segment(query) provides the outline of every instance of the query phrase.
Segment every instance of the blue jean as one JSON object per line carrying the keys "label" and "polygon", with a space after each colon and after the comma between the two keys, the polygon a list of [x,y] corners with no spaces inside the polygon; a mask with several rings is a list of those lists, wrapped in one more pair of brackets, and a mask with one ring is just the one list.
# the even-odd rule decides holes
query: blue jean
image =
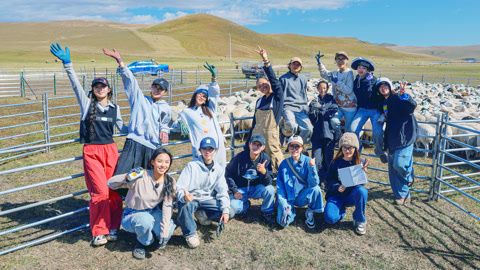
{"label": "blue jean", "polygon": [[351,124],[351,129],[358,137],[364,125],[369,118],[371,122],[372,126],[372,137],[375,148],[374,149],[376,155],[379,156],[384,154],[383,149],[383,133],[384,135],[383,126],[383,122],[379,124],[378,120],[382,113],[375,109],[367,109],[361,108],[357,110],[357,111],[353,120]]}
{"label": "blue jean", "polygon": [[[324,210],[324,205],[322,196],[322,192],[319,186],[309,187],[302,190],[298,195],[293,202],[279,202],[277,210],[277,221],[281,226],[286,227],[294,221],[296,215],[294,206],[301,207],[308,206],[308,211],[316,213],[322,213]],[[288,206],[290,208],[289,212],[291,216],[287,224],[283,224],[281,221],[283,213],[284,208]]]}
{"label": "blue jean", "polygon": [[356,113],[356,110],[351,110],[353,111],[343,109],[340,106],[337,112],[331,120],[331,122],[333,129],[337,132],[335,133],[340,134],[340,125],[342,117],[346,118],[345,119],[345,126],[344,128],[345,132],[351,132],[351,123]]}
{"label": "blue jean", "polygon": [[[197,226],[194,218],[194,214],[196,211],[201,209],[204,210],[209,220],[219,222],[222,215],[222,211],[220,207],[220,202],[214,199],[202,201],[194,200],[190,202],[183,203],[179,201],[177,203],[178,211],[177,222],[181,228],[184,237],[196,234],[196,230]],[[229,210],[230,218],[233,218],[234,214],[233,208]]]}
{"label": "blue jean", "polygon": [[[153,233],[155,233],[159,239],[160,238],[161,228],[160,223],[162,219],[162,211],[157,207],[152,209],[142,210],[134,210],[130,208],[126,208],[124,211],[121,224],[126,231],[134,233],[137,235],[137,240],[143,245],[147,246],[153,243],[154,239]],[[170,238],[173,234],[176,226],[172,220],[170,220],[170,231],[167,238]]]}
{"label": "blue jean", "polygon": [[313,131],[313,127],[308,116],[304,111],[300,112],[294,112],[290,110],[283,110],[284,125],[283,134],[287,137],[294,135],[298,128],[299,132],[299,135],[303,140],[305,144],[311,136]]}
{"label": "blue jean", "polygon": [[355,206],[355,209],[353,213],[353,219],[357,222],[363,223],[366,222],[365,213],[366,206],[368,197],[368,190],[362,185],[358,185],[346,196],[342,195],[338,195],[328,198],[325,209],[324,215],[324,219],[328,224],[333,224],[341,220],[345,217],[345,211],[347,207]]}
{"label": "blue jean", "polygon": [[246,203],[249,198],[257,199],[262,198],[263,200],[261,210],[264,214],[269,215],[274,213],[275,188],[271,185],[265,186],[260,184],[255,186],[240,188],[237,190],[242,194],[243,198],[241,200],[235,199],[233,195],[231,196],[230,201],[231,208],[233,208],[236,214],[245,212],[248,208],[249,204]]}
{"label": "blue jean", "polygon": [[413,144],[403,148],[398,149],[393,152],[388,151],[388,167],[390,183],[393,192],[396,199],[402,199],[410,198],[410,193],[408,183],[413,182]]}

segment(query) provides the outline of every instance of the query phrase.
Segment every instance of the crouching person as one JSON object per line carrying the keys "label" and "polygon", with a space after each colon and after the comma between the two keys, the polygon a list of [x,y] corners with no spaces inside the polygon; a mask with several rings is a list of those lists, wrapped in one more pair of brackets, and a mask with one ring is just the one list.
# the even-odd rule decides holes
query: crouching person
{"label": "crouching person", "polygon": [[213,161],[217,147],[214,139],[210,137],[205,137],[200,143],[200,148],[201,156],[190,161],[183,170],[177,182],[178,212],[177,221],[190,248],[196,248],[201,244],[196,230],[197,226],[194,219],[194,214],[201,225],[210,225],[212,221],[227,223],[234,215],[233,209],[230,209],[230,202],[228,192],[228,186],[225,179],[223,167]]}
{"label": "crouching person", "polygon": [[[129,173],[117,175],[110,179],[107,184],[112,190],[123,188],[127,188],[128,192],[125,199],[126,207],[123,213],[121,224],[126,231],[136,233],[138,241],[133,250],[133,256],[137,259],[145,259],[145,247],[154,243],[154,234],[158,237],[159,242],[156,248],[162,248],[166,245],[173,233],[176,226],[171,218],[175,193],[175,182],[174,178],[166,174],[170,167],[172,162],[172,156],[170,152],[163,148],[158,148],[153,153],[150,159],[149,165],[149,169],[145,171],[141,168],[132,169]],[[163,202],[161,211],[158,205]]]}
{"label": "crouching person", "polygon": [[315,222],[313,213],[322,213],[324,209],[322,194],[319,184],[319,178],[316,169],[315,160],[303,154],[305,150],[303,146],[303,141],[301,137],[297,136],[292,136],[288,142],[288,151],[292,155],[281,163],[277,177],[277,199],[278,205],[277,214],[277,221],[281,226],[286,227],[294,220],[295,216],[294,206],[302,207],[307,206],[305,222],[308,228],[315,228]]}
{"label": "crouching person", "polygon": [[229,189],[232,193],[230,200],[230,206],[234,209],[236,214],[245,214],[250,205],[249,198],[263,198],[261,210],[267,222],[271,224],[275,222],[274,215],[274,204],[275,190],[272,184],[273,178],[272,165],[269,156],[263,151],[265,148],[265,139],[261,134],[256,134],[251,137],[249,145],[249,149],[238,154],[227,164],[225,175]]}

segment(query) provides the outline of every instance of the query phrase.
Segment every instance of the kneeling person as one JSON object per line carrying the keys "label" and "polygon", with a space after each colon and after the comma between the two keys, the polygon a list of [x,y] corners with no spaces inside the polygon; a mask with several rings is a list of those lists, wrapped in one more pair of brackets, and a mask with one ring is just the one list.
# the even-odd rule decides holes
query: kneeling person
{"label": "kneeling person", "polygon": [[295,219],[295,211],[294,206],[302,207],[307,206],[305,224],[310,228],[315,228],[315,222],[313,213],[323,213],[324,207],[322,196],[322,192],[319,186],[319,178],[316,169],[315,160],[301,153],[305,151],[302,138],[298,136],[292,136],[288,142],[288,151],[292,156],[283,161],[280,165],[276,183],[277,185],[277,194],[278,210],[277,221],[281,226],[286,227]]}
{"label": "kneeling person", "polygon": [[200,143],[200,148],[201,156],[190,161],[183,170],[177,182],[178,214],[177,221],[182,230],[183,234],[187,241],[188,247],[195,248],[201,244],[196,230],[197,226],[194,220],[194,214],[201,225],[210,225],[212,221],[227,223],[234,216],[234,212],[230,207],[230,202],[228,192],[228,186],[225,179],[223,167],[213,161],[217,147],[214,139],[210,137],[205,137]]}
{"label": "kneeling person", "polygon": [[265,138],[259,134],[252,135],[249,145],[249,149],[238,154],[234,157],[226,167],[225,176],[229,189],[232,193],[230,200],[230,206],[234,209],[236,214],[245,213],[250,205],[249,198],[263,198],[261,209],[268,223],[274,223],[274,202],[275,190],[272,184],[273,178],[272,165],[269,156],[263,151],[265,148]]}

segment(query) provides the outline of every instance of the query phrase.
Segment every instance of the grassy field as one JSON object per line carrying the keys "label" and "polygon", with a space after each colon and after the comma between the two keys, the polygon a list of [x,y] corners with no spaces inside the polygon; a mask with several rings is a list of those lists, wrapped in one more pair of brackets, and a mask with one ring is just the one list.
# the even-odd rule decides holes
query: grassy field
{"label": "grassy field", "polygon": [[[316,216],[317,227],[310,231],[304,224],[304,209],[298,209],[296,222],[285,229],[265,224],[260,211],[261,200],[254,200],[248,218],[236,218],[229,223],[219,239],[215,237],[215,226],[199,228],[202,246],[195,250],[188,249],[179,227],[165,250],[149,251],[147,260],[137,261],[131,257],[131,250],[135,242],[134,234],[120,231],[120,241],[97,248],[90,247],[91,236],[87,228],[38,245],[17,251],[0,257],[0,267],[25,269],[36,268],[71,268],[75,269],[94,268],[150,268],[243,269],[247,268],[272,269],[443,269],[474,269],[480,267],[478,251],[480,240],[480,223],[444,200],[428,202],[426,193],[412,193],[413,202],[409,207],[393,205],[393,196],[389,187],[373,183],[368,183],[369,197],[366,214],[368,223],[366,236],[356,236],[352,230],[352,209],[348,207],[346,219],[335,225],[326,225],[321,214]],[[88,206],[89,194],[84,194],[75,197],[0,217],[0,232],[43,219],[76,210]],[[71,180],[1,196],[0,207],[2,211],[79,191],[86,189],[82,176]],[[88,211],[83,211],[71,217],[1,236],[1,251],[88,223]],[[1,176],[0,190],[6,190],[58,178],[82,173],[82,160]],[[51,153],[42,153],[3,162],[0,166],[0,171],[74,157],[81,157],[82,145],[76,143],[53,147]],[[464,197],[456,195],[447,196],[478,216],[480,212],[479,205]],[[370,179],[388,183],[387,173],[371,169],[368,174]],[[167,147],[176,155],[189,154],[191,149],[188,144]],[[417,165],[414,170],[417,175],[430,177],[431,168]],[[191,158],[174,160],[172,172],[181,170]],[[417,179],[414,189],[429,191],[430,181]],[[431,158],[415,157],[416,162],[431,164]],[[373,159],[373,167],[387,169],[378,159]],[[64,108],[63,113],[75,113],[79,107]],[[116,139],[118,149],[122,149],[125,137]],[[184,140],[180,136],[172,134],[171,141]],[[465,186],[464,181],[454,180],[455,186]],[[469,168],[459,167],[461,173],[472,172]],[[480,191],[470,191],[471,196],[480,197]],[[22,99],[2,99],[3,104]],[[77,130],[77,125],[68,127],[65,131]],[[374,149],[366,148],[365,153],[372,153]],[[63,121],[74,121],[78,116]],[[74,105],[76,100],[72,99],[69,104]],[[243,144],[237,139],[236,144]],[[1,126],[9,123],[4,121]]]}

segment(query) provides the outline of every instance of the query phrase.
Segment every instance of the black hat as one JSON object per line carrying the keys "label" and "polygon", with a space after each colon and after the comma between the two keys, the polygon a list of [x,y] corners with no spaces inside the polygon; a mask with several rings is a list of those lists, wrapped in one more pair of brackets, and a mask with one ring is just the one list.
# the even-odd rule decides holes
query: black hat
{"label": "black hat", "polygon": [[158,78],[153,81],[152,86],[154,85],[158,85],[164,90],[168,90],[169,84],[165,79],[161,78]]}
{"label": "black hat", "polygon": [[110,87],[109,83],[107,79],[103,77],[99,77],[95,78],[92,82],[91,87],[93,88],[95,84],[100,83],[101,83],[109,87]]}
{"label": "black hat", "polygon": [[370,61],[364,58],[360,57],[357,58],[353,60],[351,65],[352,69],[357,70],[358,66],[360,65],[365,67],[371,72],[375,70],[374,64]]}

